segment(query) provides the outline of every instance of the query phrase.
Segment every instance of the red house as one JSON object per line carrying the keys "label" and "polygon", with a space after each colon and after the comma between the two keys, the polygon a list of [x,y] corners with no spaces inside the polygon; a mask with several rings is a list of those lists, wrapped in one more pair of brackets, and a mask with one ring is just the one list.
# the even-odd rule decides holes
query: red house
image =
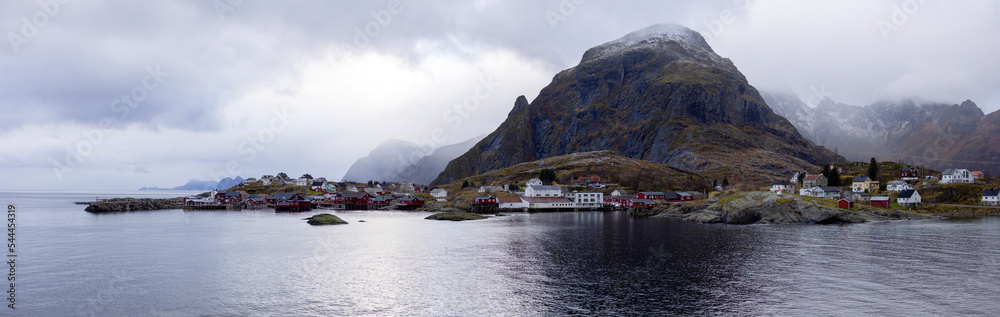
{"label": "red house", "polygon": [[655,202],[651,200],[645,199],[633,199],[628,201],[625,207],[634,208],[652,208],[655,206]]}
{"label": "red house", "polygon": [[900,174],[900,178],[919,178],[920,174],[917,170],[917,169],[910,166],[907,166],[901,170]]}
{"label": "red house", "polygon": [[890,205],[890,197],[886,196],[876,196],[870,198],[870,205],[873,207],[879,207],[888,208]]}
{"label": "red house", "polygon": [[854,206],[854,202],[850,200],[846,199],[840,199],[838,202],[838,208],[846,209],[853,208]]}
{"label": "red house", "polygon": [[637,194],[636,194],[635,198],[637,199],[644,200],[666,200],[666,194],[662,192],[641,192]]}
{"label": "red house", "polygon": [[676,193],[679,197],[681,202],[682,201],[690,201],[694,200],[694,195],[688,192],[678,192]]}
{"label": "red house", "polygon": [[306,199],[299,194],[295,193],[279,193],[272,196],[267,196],[266,199],[267,203],[271,204],[275,204],[282,201],[301,201]]}
{"label": "red house", "polygon": [[487,196],[475,196],[474,199],[473,203],[476,204],[497,204],[497,200],[495,196],[489,195]]}

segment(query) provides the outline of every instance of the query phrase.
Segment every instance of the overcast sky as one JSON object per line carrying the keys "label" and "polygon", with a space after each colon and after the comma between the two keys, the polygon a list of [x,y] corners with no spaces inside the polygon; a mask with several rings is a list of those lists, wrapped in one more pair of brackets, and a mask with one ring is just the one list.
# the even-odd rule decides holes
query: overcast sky
{"label": "overcast sky", "polygon": [[720,55],[730,58],[755,87],[764,90],[792,90],[804,100],[824,96],[848,104],[865,105],[881,99],[915,98],[951,103],[971,99],[988,113],[1000,109],[1000,1],[635,1],[533,0],[419,1],[95,1],[41,0],[0,3],[0,28],[6,40],[0,47],[0,172],[5,180],[0,190],[129,190],[144,186],[172,187],[194,179],[216,179],[228,176],[254,177],[282,172],[340,179],[350,164],[389,137],[420,143],[431,149],[493,131],[504,119],[519,94],[533,99],[558,71],[576,65],[585,50],[655,23],[678,23],[700,32]]}

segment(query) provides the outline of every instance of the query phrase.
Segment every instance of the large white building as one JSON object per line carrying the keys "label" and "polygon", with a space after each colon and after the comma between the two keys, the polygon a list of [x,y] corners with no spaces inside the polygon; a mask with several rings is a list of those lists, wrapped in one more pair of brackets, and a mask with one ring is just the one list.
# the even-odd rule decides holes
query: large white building
{"label": "large white building", "polygon": [[524,197],[562,197],[562,190],[560,187],[552,185],[529,185],[525,190]]}
{"label": "large white building", "polygon": [[598,208],[603,206],[603,193],[583,192],[576,192],[578,193],[573,193],[574,195],[573,201],[576,205],[577,208]]}
{"label": "large white building", "polygon": [[954,183],[974,183],[975,177],[972,172],[966,169],[948,169],[942,172],[942,177],[939,183],[943,184]]}

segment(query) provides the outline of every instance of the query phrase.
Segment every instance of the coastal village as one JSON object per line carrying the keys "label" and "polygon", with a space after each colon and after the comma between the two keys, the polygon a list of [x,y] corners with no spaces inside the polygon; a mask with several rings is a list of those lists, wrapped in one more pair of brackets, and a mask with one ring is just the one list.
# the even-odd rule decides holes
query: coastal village
{"label": "coastal village", "polygon": [[[932,195],[934,200],[956,206],[1000,206],[1000,189],[990,186],[982,172],[960,168],[948,169],[942,172],[909,166],[885,173],[878,173],[878,164],[869,166],[869,175],[855,175],[863,163],[854,163],[826,166],[822,173],[812,174],[804,172],[793,173],[788,180],[761,187],[733,189],[726,178],[723,182],[714,181],[709,190],[682,190],[632,191],[609,180],[594,176],[579,176],[564,184],[555,183],[552,170],[540,170],[539,176],[518,184],[484,184],[477,187],[465,180],[459,188],[431,187],[415,184],[370,181],[366,183],[330,181],[323,177],[313,178],[309,173],[293,179],[283,173],[248,179],[225,192],[214,191],[183,198],[184,209],[238,209],[273,208],[277,211],[305,211],[315,209],[354,210],[421,210],[432,211],[450,208],[479,213],[495,213],[503,211],[597,211],[653,209],[678,204],[716,201],[722,197],[745,191],[771,192],[775,195],[795,195],[825,199],[838,208],[851,209],[862,205],[878,208],[914,209],[928,204],[927,195]],[[967,184],[961,190],[949,184]]]}

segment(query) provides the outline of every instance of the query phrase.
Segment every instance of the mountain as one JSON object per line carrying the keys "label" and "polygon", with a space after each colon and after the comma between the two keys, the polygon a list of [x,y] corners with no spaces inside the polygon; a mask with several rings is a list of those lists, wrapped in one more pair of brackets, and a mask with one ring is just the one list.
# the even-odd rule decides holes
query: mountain
{"label": "mountain", "polygon": [[355,161],[342,178],[342,181],[355,181],[364,182],[369,180],[382,181],[394,181],[400,172],[412,164],[406,161],[413,157],[422,157],[426,155],[424,150],[417,145],[409,142],[395,139],[388,139],[379,145],[366,156]]}
{"label": "mountain", "polygon": [[342,180],[349,181],[365,181],[370,180],[396,182],[408,182],[418,184],[428,184],[445,168],[448,162],[462,154],[474,145],[482,136],[459,143],[443,146],[427,154],[428,149],[409,142],[392,139],[387,140],[370,152],[368,156],[358,159],[349,169]]}
{"label": "mountain", "polygon": [[217,190],[226,190],[232,187],[244,182],[243,178],[238,175],[235,179],[228,177],[223,179],[219,181],[215,188]]}
{"label": "mountain", "polygon": [[449,162],[464,153],[482,139],[485,135],[480,136],[455,144],[444,146],[435,150],[432,154],[421,158],[415,163],[407,167],[398,173],[398,178],[394,181],[403,182],[407,182],[417,184],[428,184],[434,180],[446,167]]}
{"label": "mountain", "polygon": [[[224,189],[229,188],[243,181],[243,179],[239,177],[236,178],[240,180],[234,184],[224,187],[221,186],[232,183],[234,180],[230,178],[225,179],[219,182],[211,181],[204,181],[192,179],[183,185],[170,188],[148,187],[143,187],[139,189],[141,190],[212,190],[221,188]],[[224,185],[223,182],[227,182]]]}
{"label": "mountain", "polygon": [[865,106],[856,106],[837,103],[828,98],[821,101],[816,108],[809,107],[791,92],[763,92],[762,96],[775,112],[784,116],[805,136],[817,144],[830,148],[852,160],[866,161],[873,157],[882,160],[900,161],[916,165],[922,165],[939,170],[958,167],[980,170],[994,175],[1000,172],[1000,113],[995,112],[987,115],[970,99],[958,104],[920,102],[912,100],[882,101]]}
{"label": "mountain", "polygon": [[517,98],[506,120],[493,132],[467,152],[450,163],[433,183],[441,184],[525,162],[572,153],[607,150],[625,157],[662,163],[708,175],[745,175],[748,170],[765,172],[775,177],[829,162],[840,161],[844,159],[804,139],[787,120],[773,112],[730,60],[717,55],[698,32],[677,25],[661,24],[637,31],[586,51],[579,65],[558,73],[530,104],[523,96]]}

